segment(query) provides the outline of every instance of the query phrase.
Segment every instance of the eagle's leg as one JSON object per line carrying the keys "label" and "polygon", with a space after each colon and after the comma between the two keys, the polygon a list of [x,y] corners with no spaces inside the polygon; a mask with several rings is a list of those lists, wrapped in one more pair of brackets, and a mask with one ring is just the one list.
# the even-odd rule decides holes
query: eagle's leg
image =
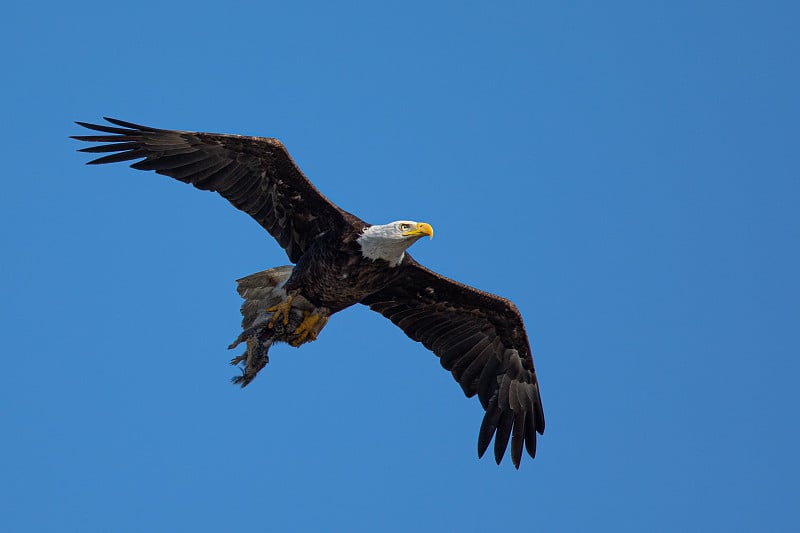
{"label": "eagle's leg", "polygon": [[289,293],[285,300],[264,310],[267,312],[272,312],[273,314],[268,324],[268,328],[273,328],[278,319],[282,316],[283,325],[288,325],[289,319],[291,313],[294,294]]}
{"label": "eagle's leg", "polygon": [[313,312],[305,312],[303,320],[294,332],[295,338],[290,343],[292,346],[297,347],[304,343],[316,340],[320,332],[326,324],[329,317],[316,308]]}

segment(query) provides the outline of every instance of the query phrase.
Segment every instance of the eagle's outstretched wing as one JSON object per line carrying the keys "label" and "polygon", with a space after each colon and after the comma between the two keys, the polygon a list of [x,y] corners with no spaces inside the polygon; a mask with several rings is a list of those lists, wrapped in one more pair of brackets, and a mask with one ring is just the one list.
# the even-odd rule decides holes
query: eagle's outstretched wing
{"label": "eagle's outstretched wing", "polygon": [[519,467],[524,446],[531,457],[536,455],[536,432],[543,434],[545,423],[540,394],[529,343],[521,316],[515,305],[510,301],[451,280],[425,268],[406,255],[398,278],[389,286],[367,297],[361,302],[388,318],[414,340],[420,342],[438,356],[443,367],[451,372],[468,397],[477,394],[486,412],[479,432],[478,453],[481,457],[495,435],[494,453],[497,464],[502,460],[510,438],[512,462]]}
{"label": "eagle's outstretched wing", "polygon": [[322,195],[304,175],[291,158],[282,143],[278,139],[232,135],[159,129],[106,118],[111,123],[118,127],[77,122],[81,126],[107,134],[102,135],[72,136],[77,140],[109,144],[101,144],[79,150],[94,153],[117,152],[94,160],[88,164],[99,164],[144,159],[131,165],[134,169],[151,170],[190,184],[200,189],[217,192],[237,208],[249,214],[276,239],[286,252],[292,262],[296,262],[319,234],[332,227],[339,227],[359,219],[342,210]]}

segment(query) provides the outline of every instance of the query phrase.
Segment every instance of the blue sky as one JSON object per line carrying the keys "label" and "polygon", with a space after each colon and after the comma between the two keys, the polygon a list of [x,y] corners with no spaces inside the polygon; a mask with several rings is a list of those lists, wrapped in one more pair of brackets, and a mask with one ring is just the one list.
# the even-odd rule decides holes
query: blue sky
{"label": "blue sky", "polygon": [[[4,194],[0,195],[2,376],[0,527],[3,531],[323,531],[755,531],[800,530],[797,409],[800,243],[798,161],[800,10],[794,2],[581,2],[230,3],[147,2],[16,4],[0,20],[2,46]],[[445,275],[513,299],[523,313],[532,342],[548,425],[534,461],[525,456],[520,470],[475,457],[481,405],[466,398],[436,358],[375,313],[356,307],[335,316],[318,341],[300,349],[274,349],[270,364],[246,391],[230,386],[227,345],[239,332],[237,277],[287,262],[285,255],[257,224],[216,196],[122,165],[89,168],[68,136],[81,133],[73,120],[96,121],[105,115],[161,127],[273,136],[282,139],[302,169],[329,198],[372,223],[408,218],[433,223],[437,238],[414,245],[415,258]]]}

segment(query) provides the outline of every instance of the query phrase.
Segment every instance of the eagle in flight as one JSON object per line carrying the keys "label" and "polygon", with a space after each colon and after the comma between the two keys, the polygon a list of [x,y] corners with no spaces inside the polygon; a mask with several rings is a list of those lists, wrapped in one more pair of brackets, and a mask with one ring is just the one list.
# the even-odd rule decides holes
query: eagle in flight
{"label": "eagle in flight", "polygon": [[280,341],[296,347],[316,339],[332,315],[355,304],[363,304],[394,322],[409,337],[432,351],[460,385],[468,398],[477,394],[485,413],[478,435],[478,454],[481,458],[494,437],[494,458],[499,465],[511,440],[511,459],[518,469],[524,448],[532,458],[536,451],[536,433],[544,434],[545,420],[531,350],[520,313],[511,301],[451,280],[420,265],[405,250],[421,238],[434,236],[429,223],[404,220],[374,226],[340,208],[320,193],[296,165],[280,140],[269,138],[159,129],[107,118],[113,126],[77,122],[80,126],[102,133],[72,138],[97,144],[79,150],[104,155],[87,163],[98,164],[138,160],[130,167],[141,170],[151,170],[205,190],[214,191],[254,219],[279,243],[294,266],[279,266],[237,280],[242,299],[243,330],[230,349],[244,342],[245,351],[230,363],[241,366],[242,374],[232,381],[246,387],[267,363],[270,345]]}

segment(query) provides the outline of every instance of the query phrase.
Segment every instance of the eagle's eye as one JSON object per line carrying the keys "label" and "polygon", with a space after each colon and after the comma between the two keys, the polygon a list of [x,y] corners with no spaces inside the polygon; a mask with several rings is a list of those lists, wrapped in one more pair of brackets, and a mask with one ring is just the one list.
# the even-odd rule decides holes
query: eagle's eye
{"label": "eagle's eye", "polygon": [[410,224],[405,223],[401,223],[399,227],[401,231],[408,231],[410,228]]}

